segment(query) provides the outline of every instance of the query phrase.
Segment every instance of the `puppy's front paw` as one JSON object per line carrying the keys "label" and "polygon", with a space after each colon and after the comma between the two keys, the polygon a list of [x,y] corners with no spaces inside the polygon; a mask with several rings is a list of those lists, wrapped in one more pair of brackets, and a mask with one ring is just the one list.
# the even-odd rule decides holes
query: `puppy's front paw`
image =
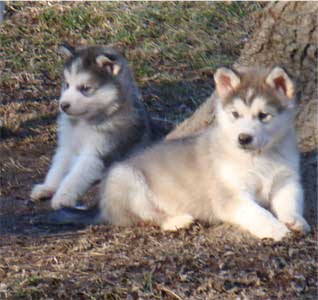
{"label": "puppy's front paw", "polygon": [[54,194],[55,193],[55,189],[44,184],[38,184],[33,187],[33,188],[30,195],[31,199],[35,201],[43,199],[51,198]]}
{"label": "puppy's front paw", "polygon": [[284,222],[289,229],[291,230],[300,232],[304,234],[308,233],[310,230],[310,226],[302,216],[298,214],[295,214],[295,215],[288,217]]}
{"label": "puppy's front paw", "polygon": [[274,224],[273,224],[271,229],[271,233],[269,237],[270,238],[274,239],[275,241],[279,241],[283,239],[285,237],[290,233],[290,231],[285,224],[278,222]]}
{"label": "puppy's front paw", "polygon": [[74,207],[76,204],[76,195],[68,194],[56,193],[52,199],[51,202],[51,207],[56,210],[56,209],[60,209],[62,207]]}
{"label": "puppy's front paw", "polygon": [[270,238],[276,241],[280,241],[290,233],[290,231],[286,226],[286,225],[282,223],[277,220],[274,221],[268,224],[263,224],[263,226],[256,231],[255,234],[260,238]]}

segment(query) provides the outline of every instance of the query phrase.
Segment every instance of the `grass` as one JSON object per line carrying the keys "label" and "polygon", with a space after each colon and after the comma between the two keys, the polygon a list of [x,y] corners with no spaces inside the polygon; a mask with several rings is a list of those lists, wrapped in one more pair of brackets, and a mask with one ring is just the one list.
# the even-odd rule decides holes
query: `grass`
{"label": "grass", "polygon": [[[63,63],[55,49],[65,40],[75,45],[82,44],[112,44],[123,52],[129,61],[134,71],[137,83],[141,87],[146,105],[155,119],[162,120],[171,125],[179,122],[186,117],[212,92],[212,74],[218,65],[231,65],[238,55],[247,36],[248,28],[245,24],[245,17],[262,6],[257,3],[223,3],[165,2],[161,3],[147,2],[130,3],[126,2],[86,2],[82,3],[70,2],[65,3],[41,2],[8,2],[5,21],[0,28],[0,67],[1,73],[0,90],[6,92],[1,95],[1,103],[8,103],[10,108],[0,107],[0,117],[4,126],[0,129],[4,135],[24,135],[30,132],[28,124],[34,114],[33,99],[42,99],[42,105],[44,100],[56,99],[60,91],[60,75]],[[56,102],[51,108],[40,108],[44,118],[49,119],[56,110]],[[25,111],[21,114],[19,110],[22,105]]]}
{"label": "grass", "polygon": [[0,31],[2,80],[1,87],[12,92],[4,96],[7,101],[13,98],[39,98],[58,95],[61,66],[61,61],[56,52],[57,46],[65,40],[75,44],[83,43],[94,44],[113,44],[124,52],[134,69],[137,81],[142,87],[153,82],[170,82],[189,79],[195,77],[206,78],[207,72],[211,74],[218,65],[230,65],[240,52],[246,32],[242,21],[247,14],[260,7],[259,4],[231,3],[186,3],[176,2],[154,3],[128,3],[124,2],[116,3],[103,2],[97,3],[34,3],[24,4],[17,2],[9,2],[8,7],[7,19],[2,26]]}

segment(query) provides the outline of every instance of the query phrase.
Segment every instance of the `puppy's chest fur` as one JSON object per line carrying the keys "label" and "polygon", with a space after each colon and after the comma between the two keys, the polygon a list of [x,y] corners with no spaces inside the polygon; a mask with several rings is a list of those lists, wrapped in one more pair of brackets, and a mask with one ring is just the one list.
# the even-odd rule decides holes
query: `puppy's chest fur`
{"label": "puppy's chest fur", "polygon": [[63,145],[67,144],[71,148],[74,155],[78,155],[85,151],[90,152],[93,154],[102,154],[107,152],[111,147],[111,138],[110,140],[111,132],[111,123],[108,128],[104,128],[104,130],[100,131],[95,127],[82,120],[79,120],[74,122],[70,120],[66,117],[62,115],[59,120],[59,137]]}
{"label": "puppy's chest fur", "polygon": [[298,176],[298,154],[296,150],[285,145],[281,149],[264,154],[256,155],[245,153],[225,159],[219,162],[219,168],[221,176],[225,184],[234,189],[239,193],[248,193],[254,196],[256,201],[264,207],[268,207],[270,203],[273,191],[285,182],[288,178]]}

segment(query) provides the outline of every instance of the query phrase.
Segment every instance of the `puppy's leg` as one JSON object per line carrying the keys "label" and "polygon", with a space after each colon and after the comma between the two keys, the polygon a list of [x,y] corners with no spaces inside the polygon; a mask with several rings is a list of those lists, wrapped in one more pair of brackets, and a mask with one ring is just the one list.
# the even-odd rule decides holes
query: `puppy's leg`
{"label": "puppy's leg", "polygon": [[221,220],[235,224],[240,226],[259,238],[271,238],[278,241],[285,237],[289,232],[288,228],[282,223],[278,220],[267,210],[263,208],[256,203],[251,196],[245,194],[238,198],[229,200],[229,201],[218,206],[215,211],[217,215]]}
{"label": "puppy's leg", "polygon": [[101,178],[104,167],[102,160],[96,155],[92,153],[82,153],[75,162],[70,171],[61,183],[61,184],[56,193],[52,199],[51,204],[52,208],[57,209],[63,206],[75,206],[77,201],[89,188],[94,182]]}
{"label": "puppy's leg", "polygon": [[31,192],[31,199],[38,200],[44,198],[51,198],[58,188],[59,185],[66,173],[71,163],[72,157],[72,152],[68,149],[62,146],[59,146],[53,158],[52,164],[46,176],[46,178],[43,184],[38,184],[34,186]]}
{"label": "puppy's leg", "polygon": [[152,199],[154,196],[150,190],[143,175],[137,170],[122,163],[114,166],[109,172],[105,181],[104,180],[100,204],[100,208],[102,216],[102,220],[109,221],[115,225],[124,226],[130,225],[138,222],[139,221],[149,221],[157,224],[161,221],[163,213],[154,206]]}
{"label": "puppy's leg", "polygon": [[299,181],[290,179],[277,190],[275,192],[272,197],[271,202],[271,208],[273,212],[281,222],[285,223],[291,230],[300,231],[304,233],[308,232],[311,228],[303,217],[303,191]]}

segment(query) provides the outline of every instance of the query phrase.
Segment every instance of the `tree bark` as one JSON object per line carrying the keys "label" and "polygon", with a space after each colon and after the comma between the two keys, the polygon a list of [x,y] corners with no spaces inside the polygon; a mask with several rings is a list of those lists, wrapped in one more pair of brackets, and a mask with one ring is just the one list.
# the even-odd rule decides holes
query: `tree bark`
{"label": "tree bark", "polygon": [[[318,3],[314,2],[277,2],[268,4],[262,11],[253,17],[252,25],[255,29],[251,38],[246,44],[241,53],[241,55],[233,67],[244,66],[254,66],[256,65],[268,67],[279,65],[286,68],[296,82],[300,109],[296,117],[296,128],[298,129],[299,143],[302,150],[310,151],[317,147],[317,141],[318,133],[316,124],[318,99],[317,92],[317,60],[318,52],[317,48],[318,38],[317,22],[318,8]],[[175,128],[172,132],[167,135],[166,139],[174,139],[193,134],[213,124],[215,119],[214,108],[214,95],[212,95],[197,109],[191,117],[187,119]]]}

